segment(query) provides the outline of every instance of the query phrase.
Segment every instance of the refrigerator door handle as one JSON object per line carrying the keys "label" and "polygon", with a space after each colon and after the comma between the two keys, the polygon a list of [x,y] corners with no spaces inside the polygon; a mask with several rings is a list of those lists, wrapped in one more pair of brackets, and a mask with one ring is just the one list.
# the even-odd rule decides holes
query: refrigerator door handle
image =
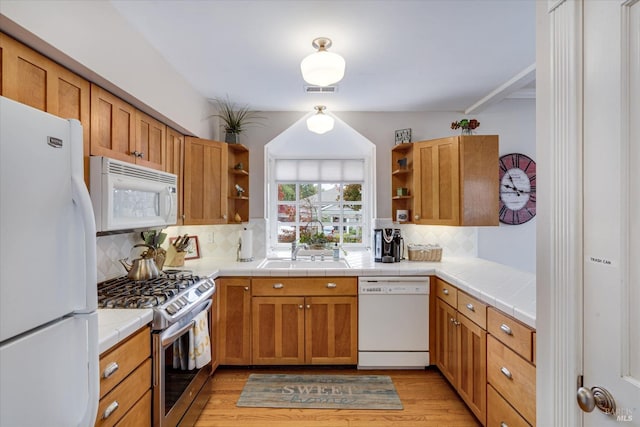
{"label": "refrigerator door handle", "polygon": [[[79,209],[81,218],[84,225],[85,249],[86,253],[85,286],[86,303],[84,309],[77,312],[91,312],[97,309],[97,248],[95,217],[90,196],[87,188],[84,182],[84,171],[82,150],[72,150],[71,167],[72,177],[72,196]],[[70,124],[72,144],[78,144],[82,147],[83,136],[82,131],[82,127],[79,121],[73,119],[69,120]]]}
{"label": "refrigerator door handle", "polygon": [[[88,400],[85,413],[82,421],[80,425],[85,426],[94,426],[99,405],[100,383],[99,348],[97,339],[93,340],[89,338],[88,345],[88,365],[87,369],[88,373]],[[88,316],[88,337],[97,337],[99,332],[98,329],[98,315],[96,311]]]}

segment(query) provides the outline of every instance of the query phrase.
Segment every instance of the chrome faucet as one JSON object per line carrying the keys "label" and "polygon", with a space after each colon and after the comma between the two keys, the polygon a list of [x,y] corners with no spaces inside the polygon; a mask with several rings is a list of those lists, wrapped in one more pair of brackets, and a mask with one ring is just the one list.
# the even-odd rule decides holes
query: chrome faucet
{"label": "chrome faucet", "polygon": [[297,245],[296,246],[296,242],[292,242],[291,251],[291,260],[293,261],[297,260],[297,256],[299,251],[302,249],[309,249],[308,245],[304,243]]}

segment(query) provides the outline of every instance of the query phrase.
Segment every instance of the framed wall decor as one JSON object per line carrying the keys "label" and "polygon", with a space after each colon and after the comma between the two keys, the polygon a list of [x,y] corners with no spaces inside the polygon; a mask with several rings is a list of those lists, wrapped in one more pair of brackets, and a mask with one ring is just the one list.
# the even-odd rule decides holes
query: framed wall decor
{"label": "framed wall decor", "polygon": [[411,141],[411,128],[406,129],[395,130],[395,144],[410,143]]}

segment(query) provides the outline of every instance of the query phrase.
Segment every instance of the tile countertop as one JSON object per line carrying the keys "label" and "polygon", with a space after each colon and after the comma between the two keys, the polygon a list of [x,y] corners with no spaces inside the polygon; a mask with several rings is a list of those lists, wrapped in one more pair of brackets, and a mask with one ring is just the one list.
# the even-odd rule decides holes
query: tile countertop
{"label": "tile countertop", "polygon": [[99,352],[101,354],[110,349],[139,329],[152,321],[152,309],[98,309],[98,316]]}
{"label": "tile countertop", "polygon": [[194,274],[210,276],[214,278],[225,276],[381,276],[435,275],[465,292],[519,320],[532,328],[536,326],[536,275],[497,263],[477,258],[464,257],[443,257],[442,262],[429,262],[403,261],[399,263],[377,263],[373,261],[370,252],[360,252],[352,251],[345,257],[351,268],[337,269],[276,269],[258,268],[264,259],[259,259],[249,262],[239,262],[227,259],[205,258],[187,261],[183,268],[194,272]]}

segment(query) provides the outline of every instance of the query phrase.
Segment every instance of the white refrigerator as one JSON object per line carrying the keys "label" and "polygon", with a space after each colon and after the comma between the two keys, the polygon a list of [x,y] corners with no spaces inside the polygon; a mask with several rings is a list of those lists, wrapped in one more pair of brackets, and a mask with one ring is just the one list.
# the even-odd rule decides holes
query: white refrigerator
{"label": "white refrigerator", "polygon": [[96,245],[95,222],[89,195],[83,179],[83,149],[82,128],[78,120],[64,120],[0,96],[0,427],[52,427],[89,426],[94,425],[99,396]]}

